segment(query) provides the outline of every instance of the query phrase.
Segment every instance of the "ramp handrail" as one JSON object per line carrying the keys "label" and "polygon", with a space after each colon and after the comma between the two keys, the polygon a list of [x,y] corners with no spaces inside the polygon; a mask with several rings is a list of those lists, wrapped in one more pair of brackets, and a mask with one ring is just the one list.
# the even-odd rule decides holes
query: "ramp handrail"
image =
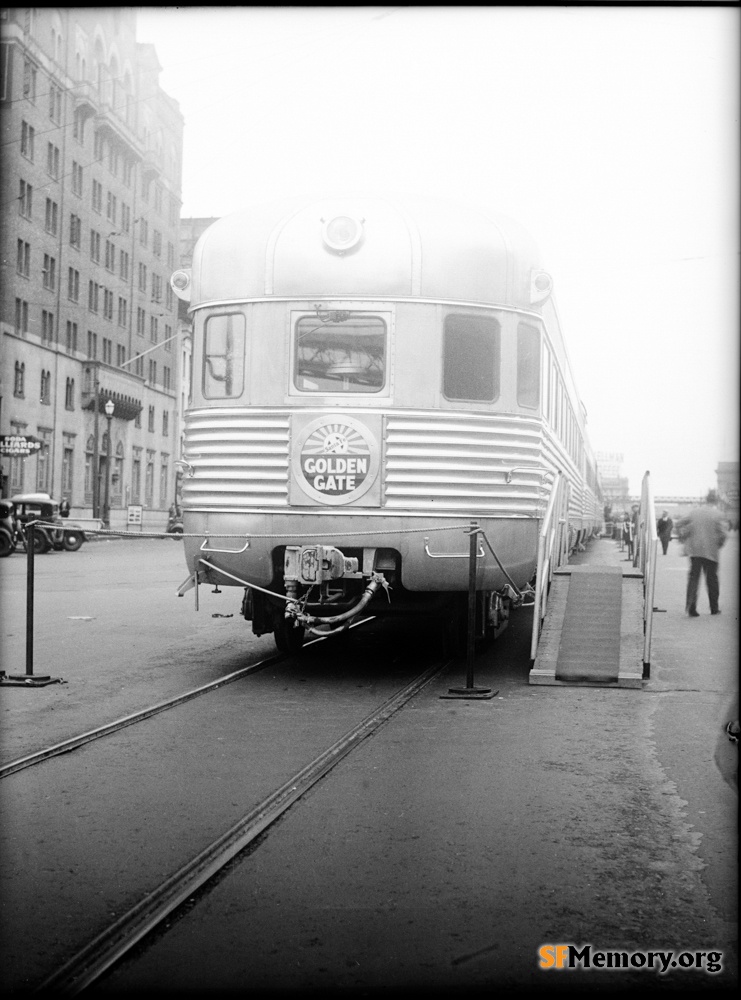
{"label": "ramp handrail", "polygon": [[636,534],[633,566],[640,568],[643,579],[643,611],[644,633],[643,665],[644,679],[649,678],[651,641],[658,542],[656,513],[649,471],[643,476],[639,516],[639,529]]}
{"label": "ramp handrail", "polygon": [[568,560],[568,484],[560,470],[555,475],[539,534],[531,649],[531,660],[535,660],[542,624],[545,617],[549,590],[554,571]]}

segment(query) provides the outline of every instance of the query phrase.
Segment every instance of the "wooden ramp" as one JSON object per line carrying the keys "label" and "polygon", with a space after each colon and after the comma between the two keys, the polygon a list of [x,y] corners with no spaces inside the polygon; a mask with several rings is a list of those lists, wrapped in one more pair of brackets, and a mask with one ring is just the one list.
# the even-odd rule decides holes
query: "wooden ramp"
{"label": "wooden ramp", "polygon": [[599,565],[576,565],[557,571],[552,580],[547,611],[540,637],[537,655],[529,677],[530,684],[555,685],[580,685],[614,687],[643,687],[643,590],[641,574],[626,575],[619,566]]}

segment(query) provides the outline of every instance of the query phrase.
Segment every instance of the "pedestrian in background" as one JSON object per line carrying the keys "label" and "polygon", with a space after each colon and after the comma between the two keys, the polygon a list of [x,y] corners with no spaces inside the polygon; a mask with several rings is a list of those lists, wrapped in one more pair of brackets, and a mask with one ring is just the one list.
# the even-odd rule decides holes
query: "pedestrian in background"
{"label": "pedestrian in background", "polygon": [[673,528],[673,522],[665,509],[661,517],[657,522],[657,533],[663,549],[663,554],[666,556]]}
{"label": "pedestrian in background", "polygon": [[684,518],[678,522],[679,539],[684,543],[685,554],[691,559],[686,594],[686,612],[691,617],[698,617],[697,604],[700,577],[704,572],[712,616],[720,614],[718,573],[719,551],[726,539],[727,533],[726,526],[721,514],[717,507],[718,499],[716,491],[710,490],[703,505],[694,509]]}
{"label": "pedestrian in background", "polygon": [[626,512],[623,516],[623,540],[628,552],[628,560],[632,561],[633,557],[634,537],[634,525],[631,516]]}

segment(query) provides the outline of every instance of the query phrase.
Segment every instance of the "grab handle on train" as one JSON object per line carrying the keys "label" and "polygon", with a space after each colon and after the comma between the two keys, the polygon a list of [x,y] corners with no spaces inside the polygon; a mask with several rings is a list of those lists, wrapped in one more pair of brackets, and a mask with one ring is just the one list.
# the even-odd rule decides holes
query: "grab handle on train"
{"label": "grab handle on train", "polygon": [[200,551],[207,552],[229,554],[239,554],[245,552],[250,545],[250,541],[246,540],[242,548],[236,549],[231,549],[215,548],[208,545],[209,541],[209,535],[204,540],[200,547]]}
{"label": "grab handle on train", "polygon": [[[424,536],[424,548],[426,555],[433,559],[469,559],[469,553],[434,553],[429,550],[429,536]],[[477,558],[484,558],[486,554],[480,541],[479,542],[477,556]]]}

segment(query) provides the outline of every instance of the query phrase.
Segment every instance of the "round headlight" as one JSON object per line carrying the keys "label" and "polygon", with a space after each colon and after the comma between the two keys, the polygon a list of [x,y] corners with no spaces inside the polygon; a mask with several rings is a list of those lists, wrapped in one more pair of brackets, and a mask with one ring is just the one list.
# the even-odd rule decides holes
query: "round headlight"
{"label": "round headlight", "polygon": [[354,248],[360,243],[363,235],[362,221],[350,216],[342,215],[335,217],[323,224],[322,236],[325,246],[332,251],[340,254],[345,253]]}

